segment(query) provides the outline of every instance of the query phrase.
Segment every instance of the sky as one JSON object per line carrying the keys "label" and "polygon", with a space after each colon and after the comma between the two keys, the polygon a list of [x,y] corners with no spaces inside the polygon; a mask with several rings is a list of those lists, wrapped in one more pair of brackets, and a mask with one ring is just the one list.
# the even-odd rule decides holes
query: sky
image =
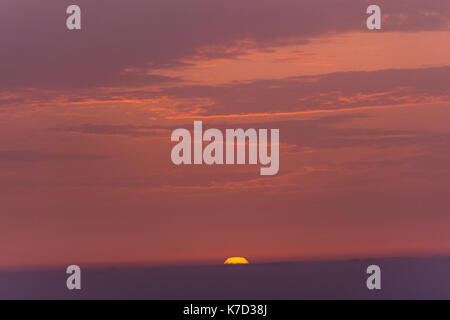
{"label": "sky", "polygon": [[[450,254],[450,29],[450,2],[446,0],[353,1],[229,0],[144,0],[50,1],[0,0],[0,268],[30,268],[68,264],[221,263],[229,256],[246,256],[251,262],[321,258]],[[193,129],[193,120],[202,120],[205,128],[280,128],[280,170],[276,176],[259,176],[259,166],[175,166],[170,159],[172,131],[177,128]],[[66,30],[66,7],[76,2],[82,9],[82,31]],[[382,30],[366,29],[366,7],[374,1],[382,9]]]}

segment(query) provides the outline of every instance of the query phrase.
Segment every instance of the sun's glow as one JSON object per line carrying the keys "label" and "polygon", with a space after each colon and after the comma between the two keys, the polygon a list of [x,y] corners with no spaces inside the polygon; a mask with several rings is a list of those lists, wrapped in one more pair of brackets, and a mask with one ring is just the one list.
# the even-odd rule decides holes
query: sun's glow
{"label": "sun's glow", "polygon": [[225,260],[224,264],[249,264],[248,260],[246,258],[240,257],[231,257]]}

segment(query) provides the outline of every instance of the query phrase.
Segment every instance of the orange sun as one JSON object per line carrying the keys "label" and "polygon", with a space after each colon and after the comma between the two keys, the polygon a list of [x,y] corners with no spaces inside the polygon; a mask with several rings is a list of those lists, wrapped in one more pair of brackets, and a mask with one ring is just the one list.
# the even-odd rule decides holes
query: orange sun
{"label": "orange sun", "polygon": [[248,260],[246,258],[240,257],[231,257],[225,260],[224,264],[249,264]]}

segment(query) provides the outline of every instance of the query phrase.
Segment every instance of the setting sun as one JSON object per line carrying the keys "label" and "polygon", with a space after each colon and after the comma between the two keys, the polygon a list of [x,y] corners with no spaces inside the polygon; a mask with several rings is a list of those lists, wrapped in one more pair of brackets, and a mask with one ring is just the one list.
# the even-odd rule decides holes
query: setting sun
{"label": "setting sun", "polygon": [[246,258],[240,257],[231,257],[225,260],[224,264],[249,264],[248,260]]}

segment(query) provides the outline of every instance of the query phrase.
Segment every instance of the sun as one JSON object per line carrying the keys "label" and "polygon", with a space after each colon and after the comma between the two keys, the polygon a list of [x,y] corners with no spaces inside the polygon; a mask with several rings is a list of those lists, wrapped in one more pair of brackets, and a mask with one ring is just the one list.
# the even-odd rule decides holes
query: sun
{"label": "sun", "polygon": [[249,264],[249,262],[246,258],[240,257],[231,257],[225,260],[224,264]]}

